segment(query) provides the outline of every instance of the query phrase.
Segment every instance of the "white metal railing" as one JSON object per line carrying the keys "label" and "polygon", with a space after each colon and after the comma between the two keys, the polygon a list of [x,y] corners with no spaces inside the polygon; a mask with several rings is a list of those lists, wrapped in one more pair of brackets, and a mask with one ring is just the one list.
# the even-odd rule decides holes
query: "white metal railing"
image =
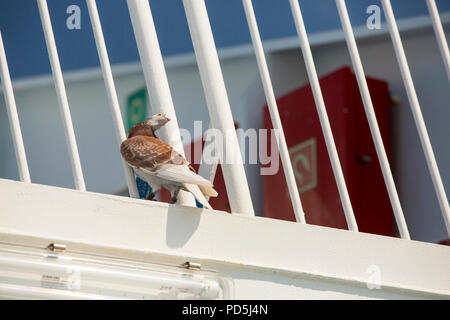
{"label": "white metal railing", "polygon": [[19,174],[21,181],[30,183],[31,181],[24,147],[16,105],[7,62],[2,36],[0,30],[0,66],[2,86],[6,104],[10,127],[13,139],[14,146]]}
{"label": "white metal railing", "polygon": [[[204,0],[183,0],[184,7],[205,94],[212,128],[218,129],[225,134],[228,149],[237,159],[241,157],[230,106],[208,17]],[[130,15],[153,111],[166,114],[171,120],[162,130],[164,139],[179,152],[184,153],[168,81],[148,0],[127,0]],[[367,118],[389,196],[401,237],[406,239],[410,237],[379,129],[347,9],[345,0],[335,0],[354,70],[356,75]],[[349,196],[330,125],[301,10],[298,0],[289,0],[324,137],[344,210],[349,230],[359,231]],[[381,0],[411,108],[447,230],[450,236],[450,209],[423,118],[390,1]],[[292,203],[297,222],[305,223],[305,217],[292,168],[261,39],[251,0],[242,1],[273,126],[279,133],[277,141]],[[85,190],[85,186],[73,127],[46,0],[37,0],[46,41],[47,47],[70,155],[76,189]],[[126,138],[110,65],[95,0],[87,0],[88,7],[118,142],[122,142]],[[30,179],[17,112],[2,39],[0,33],[0,59],[1,77],[21,180],[27,183]],[[227,191],[232,211],[251,215],[255,215],[242,162],[222,165]],[[450,55],[437,8],[434,0],[426,0],[444,62],[450,81]],[[124,163],[130,196],[138,197],[133,171]],[[201,167],[201,172],[210,179],[214,177],[216,165]],[[180,203],[193,206],[195,202],[191,194],[180,194]]]}
{"label": "white metal railing", "polygon": [[69,107],[68,101],[61,69],[59,61],[57,49],[55,41],[49,13],[46,0],[38,0],[38,5],[42,24],[44,31],[45,38],[55,86],[59,105],[62,117],[65,136],[70,155],[70,161],[76,189],[84,191],[86,190],[78,149]]}
{"label": "white metal railing", "polygon": [[[161,130],[162,137],[180,153],[184,156],[184,151],[179,130],[175,111],[165,70],[151,11],[148,1],[142,0],[127,0],[128,6],[136,40],[146,83],[153,111],[157,113],[165,113],[171,120]],[[194,206],[195,204],[193,196],[186,192],[182,191],[179,195],[179,203]]]}
{"label": "white metal railing", "polygon": [[447,74],[449,80],[450,82],[450,53],[448,45],[439,15],[439,12],[435,0],[426,0],[427,5],[429,10],[432,21],[433,26],[439,46],[443,61],[445,65]]}
{"label": "white metal railing", "polygon": [[344,211],[349,230],[358,231],[358,228],[351,203],[343,174],[334,140],[329,122],[321,89],[307,36],[306,30],[298,1],[299,0],[290,0],[291,10],[294,17],[296,27],[307,70],[308,75],[321,125],[324,137],[335,177]]}
{"label": "white metal railing", "polygon": [[[107,92],[108,102],[110,106],[116,133],[119,145],[126,139],[126,136],[116,91],[110,64],[104,39],[98,12],[95,0],[87,0],[88,9],[90,17],[101,66],[104,80]],[[125,172],[126,179],[130,196],[137,199],[139,196],[134,175],[133,169],[122,160]]]}
{"label": "white metal railing", "polygon": [[283,130],[274,92],[272,85],[268,68],[263,49],[262,42],[260,37],[256,20],[251,0],[243,0],[243,3],[249,27],[262,82],[272,122],[274,129],[279,131],[279,139],[277,139],[281,159],[287,182],[289,194],[291,199],[294,212],[297,222],[306,223],[304,214],[291,162],[288,149]]}
{"label": "white metal railing", "polygon": [[352,29],[350,20],[345,3],[345,0],[336,0],[336,3],[350,54],[354,70],[355,71],[368,121],[384,178],[399,231],[402,238],[410,238],[394,181],[378,125],[368,87],[362,64],[356,44],[355,38]]}
{"label": "white metal railing", "polygon": [[410,105],[424,153],[426,160],[437,196],[440,207],[446,226],[448,234],[450,235],[450,209],[448,201],[437,165],[421,110],[404,50],[390,1],[391,0],[381,0],[394,47],[403,80],[407,93]]}
{"label": "white metal railing", "polygon": [[[230,154],[234,155],[234,159],[241,159],[241,153],[239,148],[233,119],[214,41],[204,0],[183,0],[186,15],[203,86],[208,107],[212,127],[218,129],[224,134],[225,148],[225,154]],[[240,212],[254,216],[254,212],[247,181],[242,163],[236,163],[230,164],[226,163],[221,165],[227,190],[228,197],[232,211]]]}

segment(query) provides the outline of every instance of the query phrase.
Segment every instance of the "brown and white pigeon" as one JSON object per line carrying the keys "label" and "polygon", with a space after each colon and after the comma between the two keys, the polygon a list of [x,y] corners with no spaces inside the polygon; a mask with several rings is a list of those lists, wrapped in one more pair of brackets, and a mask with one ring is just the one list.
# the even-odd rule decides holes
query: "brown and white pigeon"
{"label": "brown and white pigeon", "polygon": [[135,173],[150,184],[152,191],[147,198],[151,200],[158,194],[162,186],[170,191],[173,203],[175,203],[180,190],[191,192],[194,196],[205,208],[212,209],[205,196],[214,197],[218,195],[209,181],[197,174],[186,159],[169,145],[159,139],[155,135],[155,131],[165,125],[170,119],[161,114],[157,114],[148,119],[138,123],[128,130],[128,139],[122,142],[120,149],[121,154],[124,160],[133,168]]}

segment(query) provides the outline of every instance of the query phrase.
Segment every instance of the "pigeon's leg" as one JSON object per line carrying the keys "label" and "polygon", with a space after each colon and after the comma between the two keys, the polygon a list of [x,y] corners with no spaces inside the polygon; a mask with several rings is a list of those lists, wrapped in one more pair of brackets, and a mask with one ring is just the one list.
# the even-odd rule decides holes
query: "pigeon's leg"
{"label": "pigeon's leg", "polygon": [[[153,184],[151,187],[152,187],[152,189],[148,194],[146,198],[146,200],[154,200],[154,199],[158,194],[158,199],[159,197],[159,193],[161,189],[161,187],[162,186]],[[155,200],[156,202],[156,199]]]}
{"label": "pigeon's leg", "polygon": [[175,204],[177,202],[177,198],[180,190],[181,188],[177,187],[179,188],[175,188],[170,190],[171,196],[171,203]]}

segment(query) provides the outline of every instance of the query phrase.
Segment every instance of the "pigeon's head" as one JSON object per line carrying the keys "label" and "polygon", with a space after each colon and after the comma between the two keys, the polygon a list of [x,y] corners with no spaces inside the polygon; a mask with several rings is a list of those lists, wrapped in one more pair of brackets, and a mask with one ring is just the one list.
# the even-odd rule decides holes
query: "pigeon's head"
{"label": "pigeon's head", "polygon": [[164,114],[156,114],[144,121],[146,124],[146,125],[151,127],[154,132],[167,123],[171,120]]}
{"label": "pigeon's head", "polygon": [[141,135],[154,136],[154,132],[163,126],[168,122],[171,120],[165,115],[163,114],[156,114],[146,120],[140,122],[136,124],[131,128],[128,130],[129,136],[128,135],[129,138],[134,136]]}

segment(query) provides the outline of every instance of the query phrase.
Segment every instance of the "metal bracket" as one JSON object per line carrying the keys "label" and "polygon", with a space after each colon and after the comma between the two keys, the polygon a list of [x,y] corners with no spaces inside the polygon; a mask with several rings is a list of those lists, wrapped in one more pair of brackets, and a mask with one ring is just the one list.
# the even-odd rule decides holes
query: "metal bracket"
{"label": "metal bracket", "polygon": [[62,244],[50,243],[47,247],[47,249],[53,252],[55,252],[62,253],[66,251],[66,245]]}
{"label": "metal bracket", "polygon": [[189,261],[185,262],[182,266],[188,269],[199,270],[201,269],[201,265],[200,263],[190,262],[192,261]]}

